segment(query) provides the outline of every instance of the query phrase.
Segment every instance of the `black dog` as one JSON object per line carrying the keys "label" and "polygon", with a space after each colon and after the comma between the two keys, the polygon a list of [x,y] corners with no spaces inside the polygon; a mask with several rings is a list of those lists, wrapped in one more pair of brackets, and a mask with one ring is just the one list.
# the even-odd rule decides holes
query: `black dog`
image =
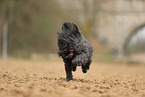
{"label": "black dog", "polygon": [[76,71],[76,67],[78,66],[82,66],[82,72],[85,73],[86,73],[88,69],[89,71],[89,67],[90,65],[92,60],[91,59],[93,50],[92,47],[88,41],[84,38],[82,34],[79,30],[77,26],[73,23],[69,22],[65,22],[62,26],[62,31],[61,33],[57,33],[58,35],[58,42],[57,44],[59,49],[58,51],[58,55],[62,57],[65,64],[65,68],[67,81],[73,80],[73,78],[72,71]]}

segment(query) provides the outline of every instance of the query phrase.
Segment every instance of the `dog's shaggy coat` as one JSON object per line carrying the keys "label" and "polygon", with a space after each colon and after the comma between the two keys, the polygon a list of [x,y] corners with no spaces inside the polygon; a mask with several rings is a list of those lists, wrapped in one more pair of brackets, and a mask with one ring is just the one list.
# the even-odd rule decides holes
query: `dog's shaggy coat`
{"label": "dog's shaggy coat", "polygon": [[61,33],[57,33],[58,35],[58,41],[57,43],[59,51],[58,49],[58,55],[62,57],[65,64],[66,77],[67,81],[73,80],[73,78],[72,71],[76,71],[76,67],[78,66],[82,66],[82,72],[85,73],[86,73],[88,69],[89,71],[89,67],[90,65],[92,60],[91,59],[93,50],[92,47],[88,41],[87,41],[79,30],[76,24],[69,22],[65,22],[62,26],[62,31]]}

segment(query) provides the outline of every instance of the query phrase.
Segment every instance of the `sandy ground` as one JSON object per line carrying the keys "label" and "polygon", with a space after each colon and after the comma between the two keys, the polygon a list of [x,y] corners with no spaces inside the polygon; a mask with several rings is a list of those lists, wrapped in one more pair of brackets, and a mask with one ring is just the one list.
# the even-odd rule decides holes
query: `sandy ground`
{"label": "sandy ground", "polygon": [[87,74],[82,74],[80,66],[74,74],[73,72],[74,78],[74,80],[70,82],[66,82],[65,79],[65,75],[63,63],[60,61],[46,61],[16,60],[11,60],[13,59],[5,61],[1,60],[0,61],[0,97],[145,97],[145,66],[131,66],[123,64],[121,65],[116,64],[98,63],[93,63],[91,64],[91,68]]}

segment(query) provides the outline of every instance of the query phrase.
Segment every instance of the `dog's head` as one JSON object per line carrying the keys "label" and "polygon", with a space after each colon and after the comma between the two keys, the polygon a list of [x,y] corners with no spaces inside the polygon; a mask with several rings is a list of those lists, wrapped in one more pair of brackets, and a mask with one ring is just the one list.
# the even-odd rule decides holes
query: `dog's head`
{"label": "dog's head", "polygon": [[72,33],[75,37],[81,36],[80,35],[81,33],[78,28],[76,24],[69,22],[65,22],[64,24],[63,22],[62,28],[62,32]]}

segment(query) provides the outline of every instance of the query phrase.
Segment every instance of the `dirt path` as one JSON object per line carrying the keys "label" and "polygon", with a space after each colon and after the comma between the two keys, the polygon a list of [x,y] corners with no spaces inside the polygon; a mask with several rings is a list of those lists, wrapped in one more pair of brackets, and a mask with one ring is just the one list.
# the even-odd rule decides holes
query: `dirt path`
{"label": "dirt path", "polygon": [[143,66],[131,66],[121,65],[113,64],[115,65],[100,63],[93,63],[91,67],[91,69],[87,74],[83,74],[81,71],[80,67],[76,69],[79,69],[74,73],[74,81],[68,82],[65,81],[65,74],[63,64],[62,62],[58,62],[38,61],[32,61],[16,60],[12,60],[4,61],[0,60],[0,97],[145,97],[145,67]]}

